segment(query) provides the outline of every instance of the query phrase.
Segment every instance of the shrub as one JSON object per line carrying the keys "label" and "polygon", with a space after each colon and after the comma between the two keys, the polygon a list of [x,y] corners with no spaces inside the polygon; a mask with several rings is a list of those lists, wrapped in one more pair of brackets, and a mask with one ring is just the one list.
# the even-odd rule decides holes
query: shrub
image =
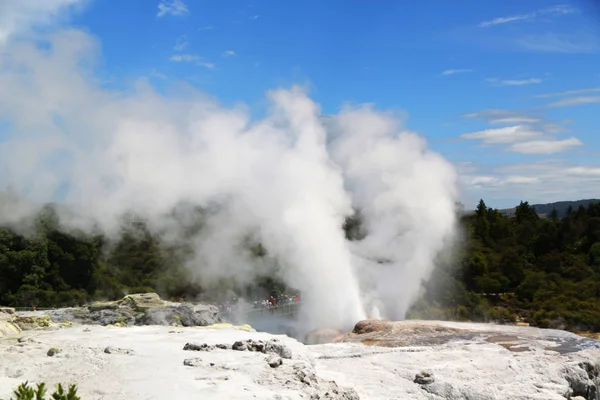
{"label": "shrub", "polygon": [[29,386],[29,382],[25,382],[18,387],[13,393],[15,397],[10,400],[82,400],[77,395],[77,390],[76,385],[69,385],[68,389],[66,392],[62,385],[58,384],[55,392],[51,394],[49,398],[46,397],[47,392],[45,383],[41,383],[37,384],[35,389]]}

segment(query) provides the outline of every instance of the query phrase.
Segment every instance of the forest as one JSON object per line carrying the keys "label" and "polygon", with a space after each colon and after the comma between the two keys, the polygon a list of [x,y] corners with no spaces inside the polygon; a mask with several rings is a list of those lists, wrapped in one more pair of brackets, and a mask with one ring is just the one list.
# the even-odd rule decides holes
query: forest
{"label": "forest", "polygon": [[[475,212],[460,213],[461,242],[451,262],[440,262],[429,281],[424,282],[425,294],[411,308],[408,318],[472,321],[494,321],[502,323],[526,322],[533,326],[591,332],[600,332],[600,202],[567,209],[561,217],[555,209],[541,217],[529,203],[521,202],[509,216],[489,207],[481,199]],[[168,299],[177,300],[223,301],[223,295],[234,292],[240,297],[260,293],[277,295],[286,290],[283,284],[270,276],[261,277],[242,288],[223,280],[220,287],[203,287],[203,283],[190,279],[185,265],[191,252],[190,243],[163,243],[158,235],[150,233],[143,224],[124,224],[119,240],[112,241],[100,234],[61,230],[55,209],[48,205],[39,212],[27,234],[6,227],[0,230],[0,306],[43,307],[76,306],[100,299],[105,300],[121,298],[124,294],[153,291]],[[360,217],[350,217],[344,227],[348,240],[359,240]],[[265,250],[259,245],[253,244],[251,250],[255,257],[265,256]],[[203,229],[201,222],[191,229]]]}

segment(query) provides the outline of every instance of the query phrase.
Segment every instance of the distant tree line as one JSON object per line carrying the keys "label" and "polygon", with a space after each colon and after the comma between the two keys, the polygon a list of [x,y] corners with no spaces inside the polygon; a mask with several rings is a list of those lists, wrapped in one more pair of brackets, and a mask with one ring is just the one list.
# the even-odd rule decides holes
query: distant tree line
{"label": "distant tree line", "polygon": [[600,328],[600,203],[590,203],[587,207],[581,206],[576,210],[569,206],[563,218],[559,218],[557,210],[551,210],[545,218],[540,218],[535,208],[523,201],[515,208],[514,216],[504,216],[498,210],[489,208],[482,199],[474,213],[462,217],[462,224],[466,237],[456,263],[439,264],[431,280],[424,284],[428,289],[425,295],[412,309],[410,315],[416,318],[445,318],[462,320],[514,322],[520,320],[539,327],[598,332]]}
{"label": "distant tree line", "polygon": [[[520,320],[536,326],[600,332],[600,203],[591,203],[576,210],[569,208],[561,219],[555,209],[542,219],[528,202],[521,202],[515,209],[513,217],[504,215],[498,210],[489,208],[482,199],[474,213],[465,214],[457,209],[464,234],[463,242],[451,261],[440,261],[430,280],[424,283],[427,292],[414,305],[408,315],[413,318],[513,322]],[[21,307],[79,306],[96,299],[117,299],[128,293],[155,291],[165,298],[176,299],[222,301],[225,294],[251,297],[259,293],[278,296],[289,289],[273,276],[265,276],[241,286],[224,278],[218,286],[203,287],[203,283],[191,280],[185,267],[192,250],[187,243],[169,244],[161,242],[160,236],[150,233],[143,224],[124,224],[119,240],[112,241],[100,234],[95,235],[61,229],[53,207],[45,207],[36,217],[32,234],[22,235],[8,228],[0,229],[0,304]],[[361,240],[365,234],[361,226],[361,218],[358,214],[347,219],[343,227],[349,240]],[[248,243],[254,257],[263,257],[267,252],[261,245]],[[191,235],[203,228],[201,222],[191,225]]]}

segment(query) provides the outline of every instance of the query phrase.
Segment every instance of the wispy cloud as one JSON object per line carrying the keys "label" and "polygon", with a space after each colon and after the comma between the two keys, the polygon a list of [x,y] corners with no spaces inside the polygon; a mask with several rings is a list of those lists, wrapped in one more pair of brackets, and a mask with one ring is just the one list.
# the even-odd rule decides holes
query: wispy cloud
{"label": "wispy cloud", "polygon": [[586,32],[577,32],[579,33],[562,34],[548,33],[536,35],[529,35],[516,39],[516,44],[524,49],[532,51],[551,53],[594,53],[600,50],[600,41],[596,35]]}
{"label": "wispy cloud", "polygon": [[201,58],[199,56],[190,54],[177,54],[172,56],[171,55],[170,61],[179,62],[190,62],[199,61]]}
{"label": "wispy cloud", "polygon": [[536,95],[535,97],[540,98],[545,98],[558,97],[575,95],[591,93],[600,92],[600,87],[596,88],[590,88],[575,90],[563,91],[565,92],[549,93]]}
{"label": "wispy cloud", "polygon": [[567,170],[569,173],[577,175],[586,176],[596,176],[600,177],[600,167],[583,167],[579,166],[581,167],[572,167]]}
{"label": "wispy cloud", "polygon": [[511,152],[525,154],[553,154],[563,152],[576,146],[580,146],[583,143],[578,139],[573,137],[562,140],[556,140],[555,134],[565,130],[560,125],[554,124],[538,124],[534,126],[524,125],[518,125],[488,129],[460,135],[460,139],[474,140],[478,140],[485,145],[508,145],[505,150]]}
{"label": "wispy cloud", "polygon": [[543,136],[544,132],[538,131],[526,126],[520,125],[506,127],[489,129],[460,135],[460,139],[479,140],[485,144],[504,144],[517,142],[523,140],[539,137]]}
{"label": "wispy cloud", "polygon": [[225,50],[227,51],[223,52],[223,56],[226,57],[231,57],[236,55],[235,51],[231,50]]}
{"label": "wispy cloud", "polygon": [[492,20],[486,21],[483,22],[479,24],[479,27],[487,27],[508,23],[510,22],[532,18],[532,14],[521,14],[523,15],[518,15],[507,17],[499,17]]}
{"label": "wispy cloud", "polygon": [[539,140],[522,142],[513,144],[507,148],[507,151],[525,154],[553,154],[567,151],[572,148],[583,144],[580,140],[574,137],[562,140]]}
{"label": "wispy cloud", "polygon": [[540,118],[524,116],[515,116],[511,117],[499,117],[495,119],[488,121],[492,124],[512,124],[535,123],[543,121]]}
{"label": "wispy cloud", "polygon": [[595,103],[600,103],[600,96],[582,96],[578,97],[575,97],[557,101],[545,106],[551,108],[558,107],[565,107],[581,105]]}
{"label": "wispy cloud", "polygon": [[255,20],[259,19],[260,15],[254,15],[250,17],[249,18],[249,19],[254,20]]}
{"label": "wispy cloud", "polygon": [[198,28],[198,31],[204,31],[211,30],[215,29],[214,26],[203,26]]}
{"label": "wispy cloud", "polygon": [[507,176],[504,180],[504,182],[511,184],[530,184],[539,182],[541,180],[537,177],[522,176],[516,175],[512,175],[514,176]]}
{"label": "wispy cloud", "polygon": [[555,160],[551,159],[532,163],[507,164],[490,170],[488,166],[472,164],[469,168],[459,169],[461,186],[466,193],[470,192],[474,202],[481,198],[488,199],[515,197],[515,204],[521,198],[526,198],[532,203],[545,203],[553,201],[597,197],[597,188],[600,183],[600,165],[575,165],[567,163],[563,160]]}
{"label": "wispy cloud", "polygon": [[158,13],[155,15],[160,18],[166,15],[170,15],[178,17],[188,14],[189,10],[187,4],[182,0],[161,0],[158,4]]}
{"label": "wispy cloud", "polygon": [[513,22],[526,20],[530,20],[543,15],[548,16],[557,16],[569,14],[577,12],[578,10],[574,8],[568,6],[562,5],[559,5],[552,7],[538,10],[533,12],[511,16],[494,18],[494,19],[482,22],[477,26],[484,28],[500,25]]}
{"label": "wispy cloud", "polygon": [[162,79],[168,79],[168,78],[165,74],[161,73],[154,69],[150,71],[150,76],[155,78]]}
{"label": "wispy cloud", "polygon": [[521,80],[504,80],[496,78],[487,78],[486,82],[494,86],[519,86],[533,84],[537,84],[542,83],[542,79],[537,78],[533,78]]}
{"label": "wispy cloud", "polygon": [[471,69],[449,69],[444,71],[443,71],[441,75],[445,76],[463,73],[467,73],[472,72],[474,71]]}
{"label": "wispy cloud", "polygon": [[463,117],[481,119],[491,124],[528,124],[539,123],[545,120],[534,115],[530,115],[516,110],[494,109],[488,109],[481,111],[463,114]]}
{"label": "wispy cloud", "polygon": [[176,16],[182,16],[188,14],[189,10],[187,4],[182,0],[160,0],[158,6],[158,10],[157,17],[162,17],[167,15]]}
{"label": "wispy cloud", "polygon": [[189,46],[189,42],[186,35],[182,35],[177,39],[175,44],[174,47],[174,51],[179,52],[183,50]]}
{"label": "wispy cloud", "polygon": [[190,54],[176,54],[170,57],[170,61],[175,62],[181,62],[192,63],[195,65],[204,67],[210,69],[214,69],[215,64],[210,62],[204,61],[203,58],[196,55]]}

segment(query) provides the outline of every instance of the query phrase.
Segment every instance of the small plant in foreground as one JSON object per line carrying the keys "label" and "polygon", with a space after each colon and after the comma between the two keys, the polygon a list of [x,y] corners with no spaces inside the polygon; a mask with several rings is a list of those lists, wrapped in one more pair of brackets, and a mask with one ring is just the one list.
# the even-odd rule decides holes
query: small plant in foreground
{"label": "small plant in foreground", "polygon": [[37,384],[35,389],[29,386],[29,382],[25,382],[18,387],[13,393],[15,397],[10,400],[81,400],[81,398],[77,396],[77,389],[76,385],[69,385],[68,389],[66,392],[62,385],[58,384],[55,392],[51,394],[49,398],[46,397],[47,392],[45,383],[41,383]]}

